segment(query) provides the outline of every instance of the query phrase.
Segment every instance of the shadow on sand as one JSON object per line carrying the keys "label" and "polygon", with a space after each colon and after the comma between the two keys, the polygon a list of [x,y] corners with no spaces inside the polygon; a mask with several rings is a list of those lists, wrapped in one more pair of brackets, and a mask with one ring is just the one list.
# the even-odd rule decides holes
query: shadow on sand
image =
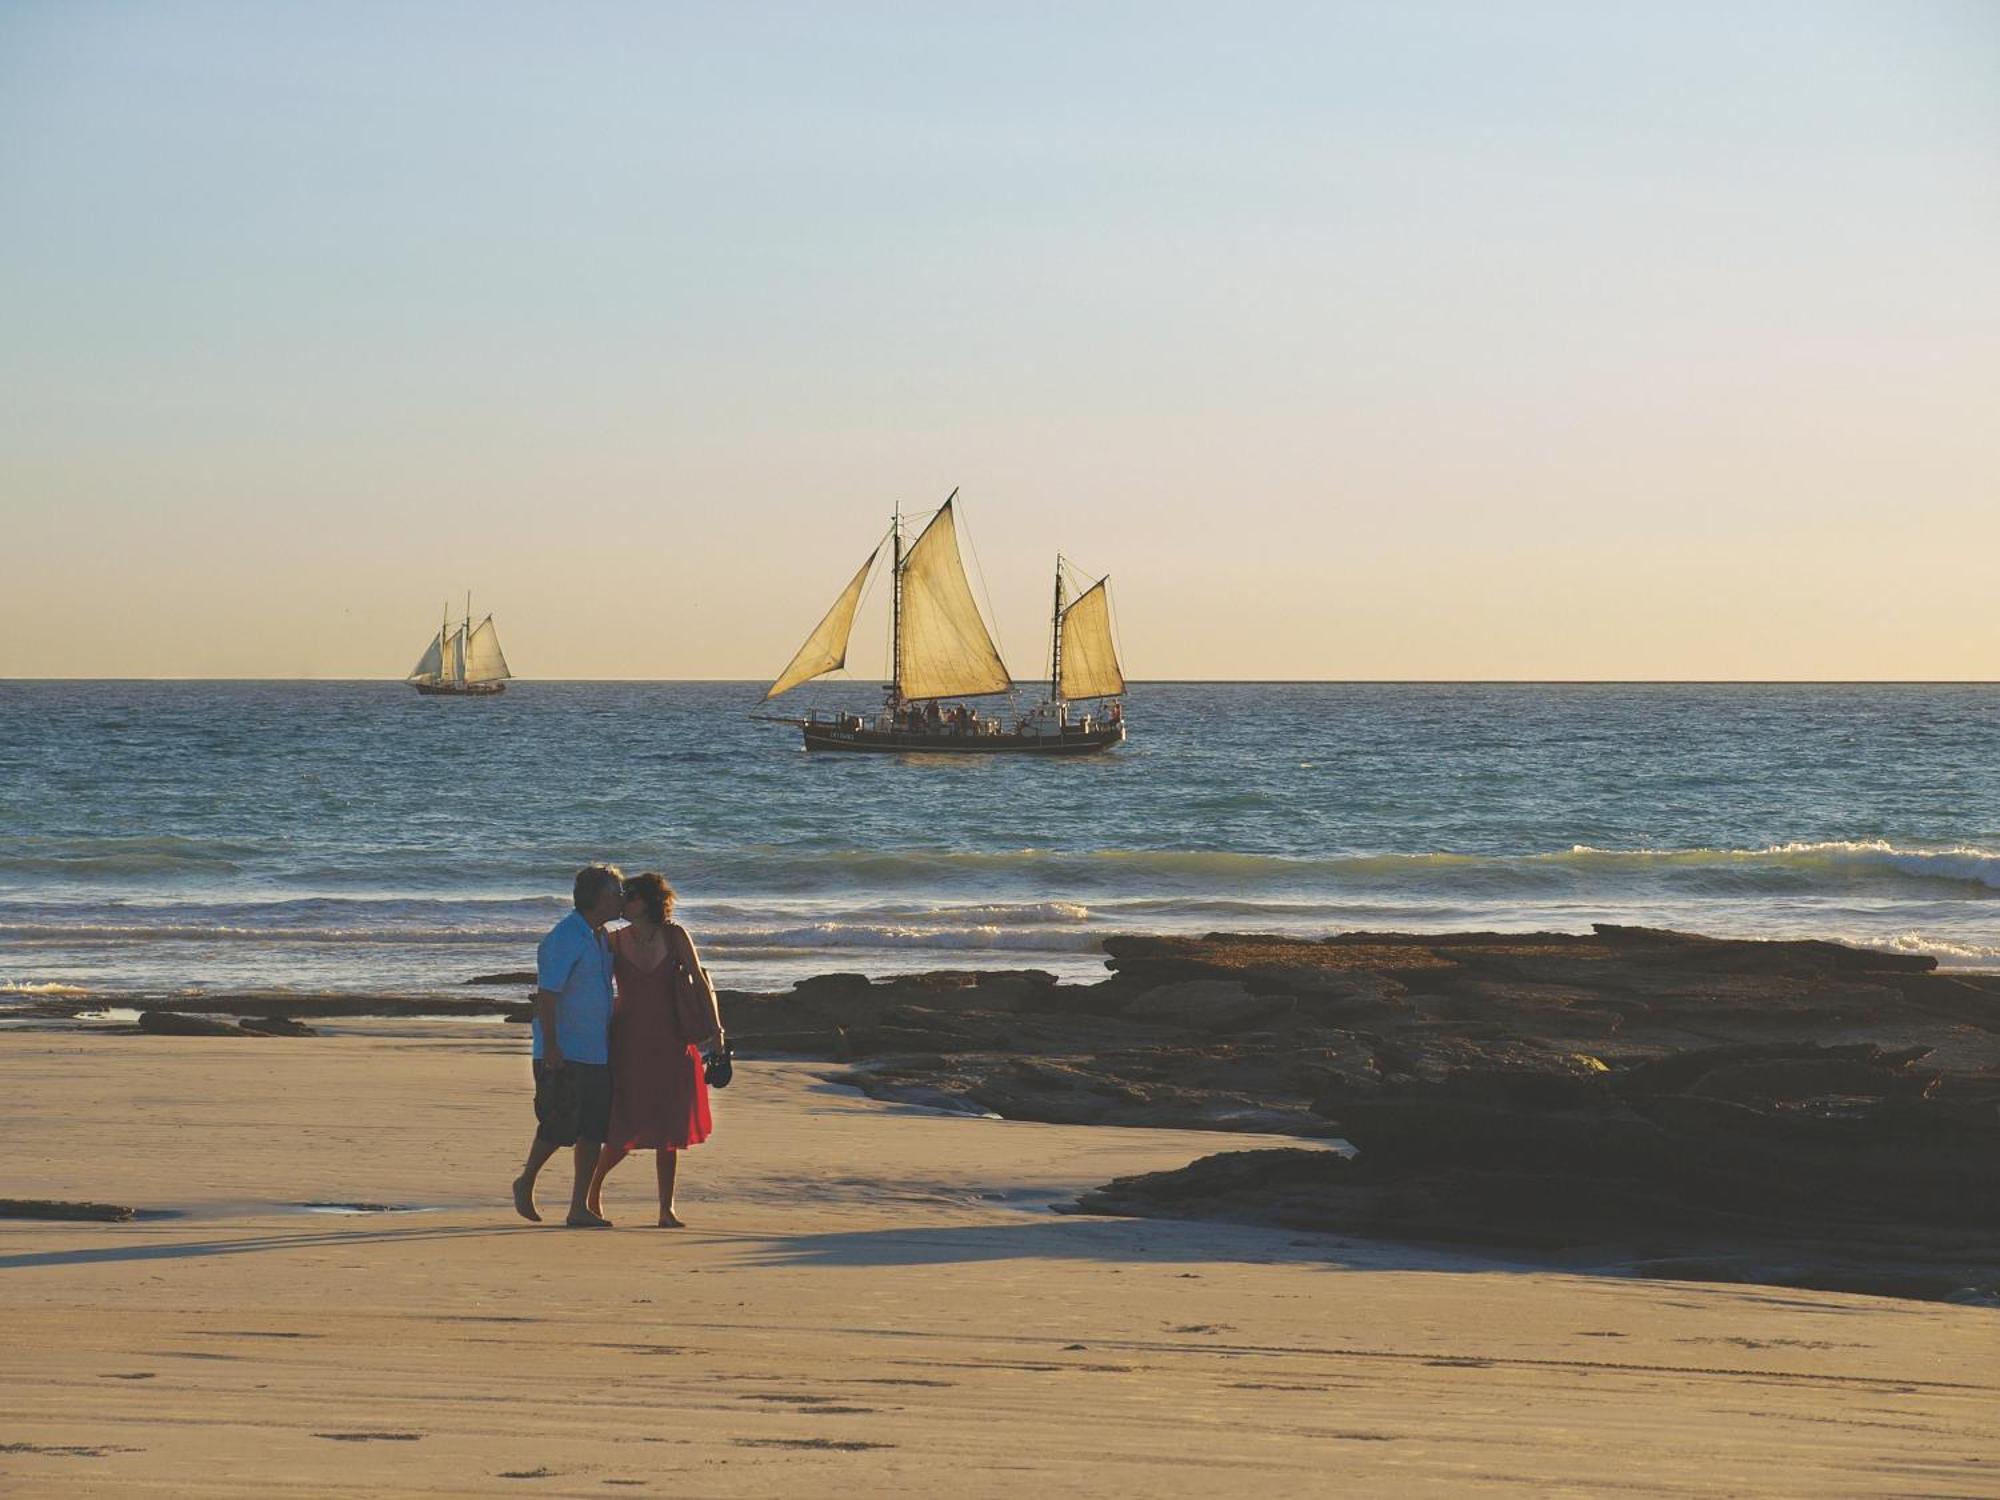
{"label": "shadow on sand", "polygon": [[1324,1269],[1474,1270],[1507,1268],[1501,1262],[1443,1251],[1212,1222],[1143,1221],[1055,1215],[1009,1223],[865,1230],[771,1237],[745,1256],[752,1266],[894,1267],[1019,1260],[1085,1260],[1136,1265],[1217,1263],[1313,1265]]}
{"label": "shadow on sand", "polygon": [[274,1232],[195,1241],[135,1243],[93,1248],[0,1255],[0,1272],[33,1268],[162,1261],[380,1243],[400,1243],[475,1238],[517,1233],[537,1226],[503,1225],[401,1227],[392,1229],[308,1232]]}
{"label": "shadow on sand", "polygon": [[[1025,1214],[1013,1222],[861,1230],[791,1235],[756,1230],[690,1231],[687,1239],[740,1245],[741,1264],[751,1269],[814,1266],[855,1268],[938,1265],[1019,1260],[1091,1260],[1109,1265],[1298,1264],[1333,1269],[1473,1270],[1499,1268],[1495,1262],[1447,1252],[1299,1234],[1247,1226]],[[109,1245],[0,1255],[0,1271],[154,1262],[380,1244],[413,1245],[472,1240],[559,1228],[510,1223],[403,1225],[376,1228],[275,1230],[191,1240],[146,1240]]]}

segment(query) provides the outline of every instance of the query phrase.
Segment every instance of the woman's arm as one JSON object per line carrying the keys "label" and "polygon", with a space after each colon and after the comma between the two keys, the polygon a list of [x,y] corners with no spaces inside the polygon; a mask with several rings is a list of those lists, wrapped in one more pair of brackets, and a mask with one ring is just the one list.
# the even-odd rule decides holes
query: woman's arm
{"label": "woman's arm", "polygon": [[713,1044],[718,1047],[724,1045],[725,1033],[720,1015],[718,998],[712,982],[701,962],[691,936],[681,924],[677,922],[671,925],[679,951],[678,956],[696,982],[699,993],[705,997],[706,1007],[714,1028]]}

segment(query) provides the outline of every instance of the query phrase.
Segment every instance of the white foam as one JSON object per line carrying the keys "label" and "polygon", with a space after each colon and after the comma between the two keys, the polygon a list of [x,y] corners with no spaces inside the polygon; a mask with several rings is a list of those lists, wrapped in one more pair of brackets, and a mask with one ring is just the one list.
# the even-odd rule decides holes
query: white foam
{"label": "white foam", "polygon": [[1063,930],[1028,930],[988,925],[954,927],[832,922],[823,922],[783,930],[718,932],[704,940],[704,949],[719,951],[750,949],[996,950],[1030,952],[1087,953],[1099,950],[1101,939],[1097,934]]}

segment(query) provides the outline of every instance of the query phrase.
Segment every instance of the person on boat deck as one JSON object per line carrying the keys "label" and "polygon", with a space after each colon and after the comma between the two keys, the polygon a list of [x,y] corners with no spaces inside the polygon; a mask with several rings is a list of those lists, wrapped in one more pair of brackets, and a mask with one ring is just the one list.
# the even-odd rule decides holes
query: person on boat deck
{"label": "person on boat deck", "polygon": [[713,1126],[701,1048],[704,1042],[723,1050],[725,1041],[714,991],[685,928],[671,920],[676,894],[661,874],[646,871],[623,882],[623,912],[629,925],[610,936],[616,982],[611,1031],[612,1106],[606,1147],[599,1157],[586,1199],[587,1211],[602,1218],[601,1192],[607,1175],[633,1150],[655,1150],[659,1205],[658,1228],[681,1228],[674,1203],[679,1152],[707,1140]]}
{"label": "person on boat deck", "polygon": [[538,945],[532,1050],[537,1128],[523,1169],[512,1185],[514,1207],[523,1218],[539,1223],[533,1192],[540,1170],[559,1148],[573,1146],[573,1184],[566,1226],[576,1228],[609,1227],[604,1220],[587,1208],[586,1198],[610,1121],[609,1035],[612,1012],[612,959],[603,928],[622,913],[622,873],[610,865],[592,865],[578,871],[573,883],[573,908]]}

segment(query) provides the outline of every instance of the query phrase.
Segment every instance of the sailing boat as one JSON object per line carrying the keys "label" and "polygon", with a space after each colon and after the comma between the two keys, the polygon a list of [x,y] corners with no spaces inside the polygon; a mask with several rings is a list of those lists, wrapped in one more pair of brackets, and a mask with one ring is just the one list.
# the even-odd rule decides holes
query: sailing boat
{"label": "sailing boat", "polygon": [[[954,490],[906,551],[900,508],[885,539],[891,547],[891,669],[881,708],[865,715],[847,712],[769,719],[800,727],[808,751],[1081,754],[1103,750],[1126,739],[1121,701],[1125,686],[1113,639],[1107,580],[1100,579],[1066,602],[1064,561],[1058,557],[1048,699],[1010,722],[962,703],[946,706],[941,700],[1012,694],[1014,685],[974,600],[958,549]],[[882,550],[878,543],[767,693],[765,702],[844,666],[855,614]],[[1099,710],[1072,715],[1072,703],[1094,699],[1112,700]]]}
{"label": "sailing boat", "polygon": [[490,614],[474,628],[471,624],[471,601],[468,593],[465,617],[455,627],[450,620],[447,602],[440,630],[406,679],[420,694],[434,696],[493,696],[502,693],[511,675]]}

